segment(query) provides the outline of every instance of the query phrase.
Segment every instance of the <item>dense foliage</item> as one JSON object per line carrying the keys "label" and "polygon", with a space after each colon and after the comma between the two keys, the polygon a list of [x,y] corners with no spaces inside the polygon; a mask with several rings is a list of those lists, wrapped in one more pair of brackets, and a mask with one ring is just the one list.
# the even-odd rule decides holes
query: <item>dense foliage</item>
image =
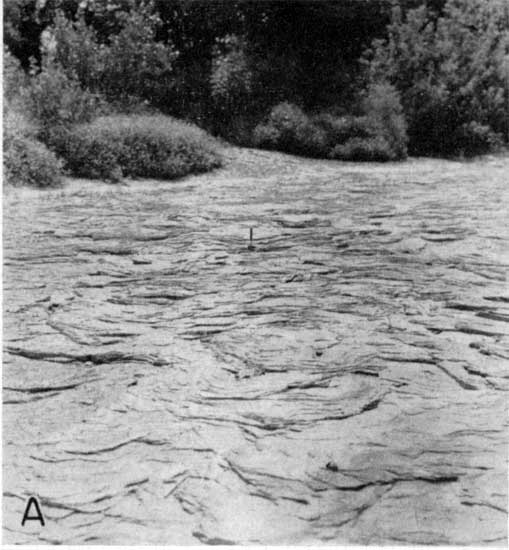
{"label": "dense foliage", "polygon": [[[58,36],[56,43],[60,60],[75,67],[82,82],[93,80],[97,72],[88,70],[92,64],[101,73],[100,60],[105,49],[112,48],[108,56],[114,69],[117,62],[121,65],[135,53],[141,58],[144,51],[166,93],[162,101],[165,110],[179,116],[213,116],[217,102],[212,93],[224,73],[239,74],[246,66],[257,74],[251,79],[250,100],[258,107],[267,109],[285,100],[301,104],[307,109],[327,105],[341,97],[351,96],[357,60],[364,46],[374,35],[381,34],[388,21],[387,0],[369,0],[362,4],[355,0],[334,1],[298,0],[294,2],[223,0],[152,0],[5,0],[5,40],[11,51],[28,67],[30,55],[40,61],[43,54],[39,48],[41,35],[50,31]],[[115,46],[121,43],[124,55],[115,56]],[[138,70],[134,59],[129,70],[135,75]]]}
{"label": "dense foliage", "polygon": [[41,187],[52,187],[60,184],[62,180],[62,162],[46,146],[35,138],[35,129],[22,114],[13,109],[8,105],[4,105],[3,148],[3,173],[4,181],[9,185],[17,186],[26,185]]}
{"label": "dense foliage", "polygon": [[411,152],[424,154],[481,153],[489,150],[504,139],[509,139],[509,3],[504,0],[449,0],[439,18],[424,5],[405,14],[400,8],[394,8],[387,39],[374,41],[372,50],[367,54],[368,74],[371,81],[389,80],[400,91],[407,120]]}
{"label": "dense foliage", "polygon": [[285,102],[272,109],[266,121],[255,127],[253,134],[254,144],[259,147],[314,157],[330,158],[342,160],[358,160],[381,161],[397,160],[405,158],[407,153],[407,144],[406,125],[398,93],[392,86],[385,84],[375,84],[369,87],[361,103],[362,112],[360,116],[344,116],[340,117],[327,113],[312,116],[308,116],[297,106]]}
{"label": "dense foliage", "polygon": [[[139,115],[154,110],[171,91],[172,81],[171,64],[176,55],[172,46],[155,39],[161,22],[150,3],[133,2],[105,17],[113,26],[97,29],[86,20],[86,1],[79,5],[74,18],[61,9],[55,9],[49,25],[40,33],[39,61],[31,59],[27,76],[21,69],[18,60],[5,49],[5,98],[12,103],[11,113],[24,111],[30,121],[31,135],[6,135],[4,164],[8,182],[33,184],[43,187],[57,182],[63,162],[71,174],[118,181],[122,176],[173,178],[214,168],[221,163],[216,142],[202,130],[190,124],[180,123],[163,116],[153,117]],[[119,111],[131,115],[102,117]],[[97,17],[102,8],[97,5]]]}
{"label": "dense foliage", "polygon": [[298,107],[289,103],[283,103],[273,108],[266,122],[258,125],[255,129],[253,138],[255,145],[263,148],[280,150],[286,152],[310,156],[327,156],[327,137],[325,131],[313,123],[311,119]]}
{"label": "dense foliage", "polygon": [[51,146],[74,124],[90,120],[95,114],[97,99],[87,91],[82,89],[77,79],[67,75],[60,64],[50,63],[44,65],[42,70],[31,77],[29,85],[21,91],[21,97],[32,120],[36,121],[38,138]]}
{"label": "dense foliage", "polygon": [[20,95],[27,83],[27,76],[22,69],[19,61],[4,45],[3,58],[3,88],[4,100],[11,101],[15,101]]}
{"label": "dense foliage", "polygon": [[[237,143],[278,149],[293,153],[342,159],[390,160],[404,158],[407,153],[432,155],[473,154],[494,150],[509,139],[509,3],[505,0],[341,0],[246,1],[234,0],[4,0],[4,41],[31,77],[29,86],[24,86],[27,109],[38,122],[40,138],[53,147],[73,126],[105,113],[157,111],[194,122],[205,129]],[[5,67],[6,75],[13,65],[11,55]]]}
{"label": "dense foliage", "polygon": [[75,126],[58,145],[57,150],[64,159],[69,170],[74,174],[79,176],[117,181],[124,177],[144,177],[164,179],[171,179],[190,174],[203,172],[220,166],[221,162],[216,142],[203,131],[194,126],[164,116],[128,115],[97,117],[91,122]]}
{"label": "dense foliage", "polygon": [[87,24],[84,10],[78,9],[76,21],[69,20],[62,11],[57,11],[53,23],[45,32],[42,53],[43,62],[51,61],[64,69],[68,77],[77,79],[83,88],[93,93],[99,93],[111,101],[127,101],[131,98],[149,100],[156,105],[164,104],[166,96],[171,93],[173,82],[172,64],[176,57],[176,53],[171,45],[156,40],[156,35],[161,23],[160,19],[147,4],[141,4],[138,8],[127,11],[119,10],[115,12],[116,32],[109,35],[107,42],[102,42],[99,32],[91,25]]}

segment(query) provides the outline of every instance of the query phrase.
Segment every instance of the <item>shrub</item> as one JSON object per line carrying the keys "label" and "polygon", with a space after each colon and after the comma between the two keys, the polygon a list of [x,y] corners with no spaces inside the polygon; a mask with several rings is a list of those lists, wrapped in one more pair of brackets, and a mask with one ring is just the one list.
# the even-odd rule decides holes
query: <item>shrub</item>
{"label": "shrub", "polygon": [[315,157],[362,161],[384,161],[400,159],[406,157],[406,135],[404,118],[397,94],[391,86],[380,85],[369,89],[363,102],[366,115],[337,117],[331,114],[324,113],[308,117],[299,107],[286,103],[280,104],[272,110],[266,122],[258,125],[253,132],[253,141],[256,146],[297,154]]}
{"label": "shrub", "polygon": [[66,131],[74,124],[90,120],[94,116],[99,99],[81,88],[77,80],[68,76],[61,66],[50,61],[37,73],[31,77],[29,84],[23,92],[24,102],[30,115],[36,122],[38,126],[38,138],[51,147],[55,147],[61,140],[65,139]]}
{"label": "shrub", "polygon": [[105,70],[104,47],[99,44],[97,34],[93,28],[85,23],[84,17],[80,14],[75,22],[68,19],[62,11],[57,11],[52,24],[41,33],[41,50],[43,65],[51,64],[60,66],[70,79],[78,81],[82,87],[96,91],[101,85]]}
{"label": "shrub", "polygon": [[[468,132],[473,140],[471,123],[488,128],[495,134],[502,134],[509,141],[509,126],[507,89],[509,74],[509,28],[507,24],[507,2],[476,0],[447,0],[440,16],[424,5],[403,13],[399,7],[394,9],[386,40],[376,40],[365,56],[368,79],[372,82],[387,80],[395,86],[401,94],[402,102],[408,123],[409,147],[414,154],[455,154],[464,150],[465,139],[458,137]],[[485,144],[490,142],[479,136],[480,131],[474,131]]]}
{"label": "shrub", "polygon": [[[107,41],[101,42],[97,32],[86,22],[84,14],[79,10],[76,21],[69,20],[62,12],[58,12],[52,25],[47,32],[47,46],[43,52],[43,58],[52,60],[65,69],[68,77],[77,79],[83,88],[104,95],[110,100],[131,102],[133,97],[139,99],[147,99],[157,105],[164,102],[174,83],[173,64],[178,55],[172,45],[158,41],[157,34],[162,22],[150,3],[141,2],[136,7],[133,2],[129,10],[113,10],[116,30],[109,35]],[[89,5],[93,10],[100,10],[105,7]],[[101,20],[101,11],[97,14]]]}
{"label": "shrub", "polygon": [[374,161],[383,162],[397,159],[396,158],[393,151],[386,139],[381,136],[367,138],[352,138],[346,141],[346,143],[335,146],[329,156],[332,159],[348,161]]}
{"label": "shrub", "polygon": [[17,137],[13,139],[8,147],[4,147],[3,159],[4,173],[4,177],[7,184],[16,186],[23,185],[28,185],[40,187],[49,187],[59,185],[62,180],[62,166],[60,160],[41,142],[27,138]]}
{"label": "shrub", "polygon": [[4,147],[9,145],[11,140],[17,137],[23,137],[35,139],[37,129],[35,125],[27,119],[28,118],[18,110],[12,107],[11,103],[4,100],[3,127],[3,139]]}
{"label": "shrub", "polygon": [[42,144],[34,138],[35,129],[26,119],[23,115],[7,107],[4,112],[3,157],[4,178],[6,183],[13,186],[28,185],[40,187],[47,187],[59,185],[62,179],[62,165],[55,155]]}
{"label": "shrub", "polygon": [[117,181],[123,176],[132,177],[148,177],[164,179],[171,179],[216,168],[221,165],[217,142],[202,130],[195,126],[162,116],[118,116],[97,117],[93,122],[77,125],[69,134],[66,141],[61,143],[59,151],[71,172],[78,176],[106,179]]}
{"label": "shrub", "polygon": [[281,133],[282,137],[290,139],[295,134],[298,127],[304,125],[308,122],[308,118],[301,108],[288,102],[283,102],[272,109],[268,118],[268,123],[278,129]]}
{"label": "shrub", "polygon": [[9,50],[4,45],[3,56],[3,90],[4,98],[10,101],[19,96],[27,83],[27,76],[21,67],[19,60],[11,54]]}
{"label": "shrub", "polygon": [[212,123],[211,128],[225,138],[237,144],[249,144],[251,140],[251,133],[257,117],[252,115],[255,110],[253,103],[253,74],[250,59],[247,53],[247,43],[243,38],[235,35],[227,35],[221,39],[217,39],[212,51],[212,64],[209,82],[210,88],[211,108],[208,114]]}
{"label": "shrub", "polygon": [[287,103],[282,103],[273,108],[266,122],[259,125],[253,131],[253,141],[256,146],[269,149],[274,149],[286,152],[308,156],[326,157],[328,151],[327,136],[324,130],[313,123],[309,117],[297,106]]}
{"label": "shrub", "polygon": [[363,109],[366,115],[368,123],[373,129],[375,134],[383,138],[387,143],[392,153],[391,156],[396,159],[406,158],[407,154],[407,147],[408,139],[406,129],[406,123],[399,95],[395,87],[387,83],[372,83],[367,90],[363,102]]}
{"label": "shrub", "polygon": [[252,87],[252,74],[248,62],[248,58],[245,51],[246,45],[242,39],[233,35],[229,35],[218,41],[213,51],[212,70],[210,78],[211,95],[217,109],[224,113],[231,114],[241,110],[243,105],[248,98]]}
{"label": "shrub", "polygon": [[111,37],[109,47],[105,51],[106,62],[103,77],[108,86],[105,90],[109,96],[117,97],[132,96],[148,99],[156,105],[164,101],[173,85],[173,64],[178,55],[171,44],[163,43],[156,40],[156,35],[161,23],[159,17],[153,13],[148,5],[141,4],[138,9],[127,12],[120,12],[120,23],[122,28],[119,33]]}
{"label": "shrub", "polygon": [[453,137],[454,149],[461,154],[467,156],[485,154],[491,151],[495,151],[501,147],[503,143],[503,139],[501,135],[494,132],[489,126],[480,124],[476,122],[471,122],[462,125],[457,129]]}
{"label": "shrub", "polygon": [[278,146],[278,142],[280,137],[280,130],[273,126],[265,123],[260,123],[254,128],[253,133],[252,139],[254,146],[262,148],[272,150],[277,150]]}
{"label": "shrub", "polygon": [[295,131],[295,140],[293,146],[293,150],[295,153],[307,156],[323,158],[327,155],[329,149],[327,141],[327,135],[323,130],[315,125],[309,119],[303,124],[298,126]]}

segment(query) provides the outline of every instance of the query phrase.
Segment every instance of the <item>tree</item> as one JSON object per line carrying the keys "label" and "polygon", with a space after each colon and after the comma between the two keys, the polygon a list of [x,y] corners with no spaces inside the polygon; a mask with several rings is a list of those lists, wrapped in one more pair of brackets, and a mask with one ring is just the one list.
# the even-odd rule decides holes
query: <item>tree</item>
{"label": "tree", "polygon": [[480,152],[495,145],[501,134],[507,135],[508,116],[507,103],[507,74],[505,69],[509,52],[509,26],[507,22],[507,6],[504,0],[448,0],[440,17],[423,5],[404,14],[399,7],[394,8],[387,39],[375,41],[365,57],[368,79],[372,81],[387,79],[401,92],[405,113],[409,122],[410,152],[423,154]]}

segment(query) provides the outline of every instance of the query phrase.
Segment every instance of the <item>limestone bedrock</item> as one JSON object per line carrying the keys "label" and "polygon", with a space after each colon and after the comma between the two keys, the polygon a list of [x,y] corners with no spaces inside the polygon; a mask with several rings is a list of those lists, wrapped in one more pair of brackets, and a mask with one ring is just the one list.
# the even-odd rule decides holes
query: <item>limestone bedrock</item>
{"label": "limestone bedrock", "polygon": [[[118,186],[75,179],[58,190],[4,189],[4,302],[3,511],[4,543],[125,544],[454,544],[503,545],[507,539],[507,392],[509,388],[509,223],[509,157],[492,157],[468,163],[418,159],[399,164],[359,164],[301,159],[270,152],[231,149],[225,169],[175,182],[140,181]],[[29,495],[38,497],[47,525],[21,521]]]}

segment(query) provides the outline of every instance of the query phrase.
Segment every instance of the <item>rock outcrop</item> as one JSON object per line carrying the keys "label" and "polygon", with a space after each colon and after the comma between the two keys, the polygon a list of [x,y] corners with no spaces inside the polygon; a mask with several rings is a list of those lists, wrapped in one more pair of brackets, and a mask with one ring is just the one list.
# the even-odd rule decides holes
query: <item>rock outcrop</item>
{"label": "rock outcrop", "polygon": [[[509,297],[507,277],[509,262],[509,158],[490,159],[470,164],[420,159],[397,165],[363,165],[297,159],[274,153],[235,150],[227,169],[176,182],[135,182],[119,187],[75,180],[61,191],[9,190],[4,200],[4,302],[3,511],[4,543],[127,544],[465,544],[501,545],[507,542],[507,393],[509,386]],[[38,496],[47,525],[20,523],[30,495]],[[254,228],[254,246],[248,249],[250,226]]]}

